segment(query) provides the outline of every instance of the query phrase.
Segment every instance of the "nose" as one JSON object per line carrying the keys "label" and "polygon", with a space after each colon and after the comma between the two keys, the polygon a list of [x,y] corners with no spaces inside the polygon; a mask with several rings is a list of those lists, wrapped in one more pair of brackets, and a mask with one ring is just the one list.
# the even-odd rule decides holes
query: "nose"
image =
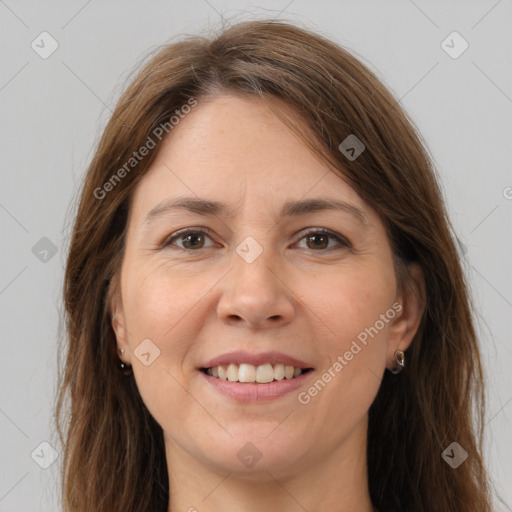
{"label": "nose", "polygon": [[249,328],[258,329],[281,326],[291,321],[295,313],[295,308],[292,291],[289,284],[277,273],[275,262],[271,255],[265,256],[266,250],[260,255],[253,263],[248,263],[236,254],[234,255],[233,268],[222,282],[222,294],[217,307],[217,314],[221,320],[232,325],[244,325]]}

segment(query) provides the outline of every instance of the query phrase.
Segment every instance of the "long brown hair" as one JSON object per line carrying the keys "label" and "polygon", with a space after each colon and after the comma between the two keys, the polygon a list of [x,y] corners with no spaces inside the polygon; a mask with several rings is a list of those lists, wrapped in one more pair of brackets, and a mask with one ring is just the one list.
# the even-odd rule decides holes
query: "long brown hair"
{"label": "long brown hair", "polygon": [[[131,194],[157,155],[158,146],[122,174],[118,171],[163,123],[185,104],[221,93],[258,95],[261,99],[277,98],[289,105],[305,120],[303,126],[288,119],[289,124],[318,155],[347,181],[384,218],[395,257],[404,266],[413,260],[421,266],[426,282],[426,304],[420,328],[406,354],[407,368],[397,376],[386,372],[377,396],[370,409],[367,454],[369,487],[372,503],[382,512],[485,512],[491,510],[488,481],[481,455],[484,399],[482,370],[468,290],[431,158],[413,122],[373,72],[343,48],[303,28],[282,22],[254,21],[234,25],[211,37],[190,37],[158,49],[133,80],[120,99],[104,131],[85,178],[69,250],[63,290],[67,333],[65,365],[60,373],[55,417],[60,440],[63,444],[62,497],[64,512],[157,512],[166,512],[170,494],[162,430],[143,404],[133,377],[126,377],[119,371],[116,344],[108,304],[121,265]],[[469,455],[456,470],[443,460],[441,453],[455,440]],[[339,150],[339,144],[352,134],[364,143],[366,149],[353,161]]]}

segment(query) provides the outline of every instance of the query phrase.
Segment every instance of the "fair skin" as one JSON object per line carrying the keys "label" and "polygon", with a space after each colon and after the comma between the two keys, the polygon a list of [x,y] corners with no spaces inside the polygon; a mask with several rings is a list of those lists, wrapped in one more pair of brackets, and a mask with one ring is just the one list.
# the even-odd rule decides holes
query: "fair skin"
{"label": "fair skin", "polygon": [[[325,165],[263,102],[224,95],[200,104],[175,127],[135,191],[131,207],[119,289],[112,305],[113,323],[119,349],[126,349],[122,359],[131,365],[143,401],[163,430],[170,485],[169,511],[229,512],[372,511],[367,482],[366,445],[368,410],[377,393],[385,370],[393,366],[395,350],[408,348],[421,318],[421,306],[416,294],[401,291],[394,272],[391,250],[382,219],[347,183]],[[311,370],[300,387],[277,398],[243,403],[218,391],[198,368],[213,357],[239,350],[256,354],[275,350],[309,363]],[[162,202],[184,196],[221,202],[234,211],[229,214],[201,215],[180,209],[171,210],[145,223],[147,213]],[[285,202],[329,197],[350,205],[353,209],[319,211],[277,218]],[[359,335],[387,313],[383,327],[352,358],[344,356]],[[248,236],[257,241],[263,252],[249,264],[236,250]],[[330,367],[334,377],[307,403],[299,400]],[[145,352],[161,354],[147,366],[134,354],[144,339],[152,340]],[[242,462],[238,452],[254,444],[261,458],[250,467]],[[186,228],[204,232],[195,239],[181,235],[164,248],[160,246],[170,235]],[[311,236],[311,229],[326,229],[349,241],[349,246],[324,234]],[[410,273],[421,289],[421,272],[413,266]],[[340,355],[346,363],[340,372],[331,369]],[[391,305],[400,304],[399,314]],[[274,101],[273,109],[284,107]]]}

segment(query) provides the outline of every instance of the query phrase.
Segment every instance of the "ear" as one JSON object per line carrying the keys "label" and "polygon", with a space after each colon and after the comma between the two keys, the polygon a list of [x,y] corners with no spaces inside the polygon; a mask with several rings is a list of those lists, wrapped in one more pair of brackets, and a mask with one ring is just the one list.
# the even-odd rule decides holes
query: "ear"
{"label": "ear", "polygon": [[390,333],[386,363],[386,367],[392,368],[395,362],[394,355],[397,350],[405,351],[410,345],[419,327],[424,312],[426,300],[426,292],[423,272],[419,264],[415,263],[409,264],[405,273],[409,282],[404,283],[397,295],[396,304],[401,306],[394,308],[397,313],[390,327]]}
{"label": "ear", "polygon": [[[107,299],[112,325],[116,338],[117,347],[119,353],[123,348],[127,353],[128,341],[128,335],[122,300],[119,280],[117,276],[111,279],[107,295]],[[129,362],[126,353],[122,359],[125,362]]]}

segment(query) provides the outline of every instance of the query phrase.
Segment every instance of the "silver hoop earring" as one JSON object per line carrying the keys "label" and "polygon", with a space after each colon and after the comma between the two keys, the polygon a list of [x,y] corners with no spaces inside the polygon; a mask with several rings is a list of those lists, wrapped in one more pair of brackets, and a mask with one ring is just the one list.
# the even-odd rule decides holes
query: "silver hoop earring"
{"label": "silver hoop earring", "polygon": [[394,363],[393,367],[389,369],[390,372],[394,374],[398,374],[399,373],[404,369],[405,365],[405,355],[403,351],[399,350],[397,350],[394,354],[395,363]]}

